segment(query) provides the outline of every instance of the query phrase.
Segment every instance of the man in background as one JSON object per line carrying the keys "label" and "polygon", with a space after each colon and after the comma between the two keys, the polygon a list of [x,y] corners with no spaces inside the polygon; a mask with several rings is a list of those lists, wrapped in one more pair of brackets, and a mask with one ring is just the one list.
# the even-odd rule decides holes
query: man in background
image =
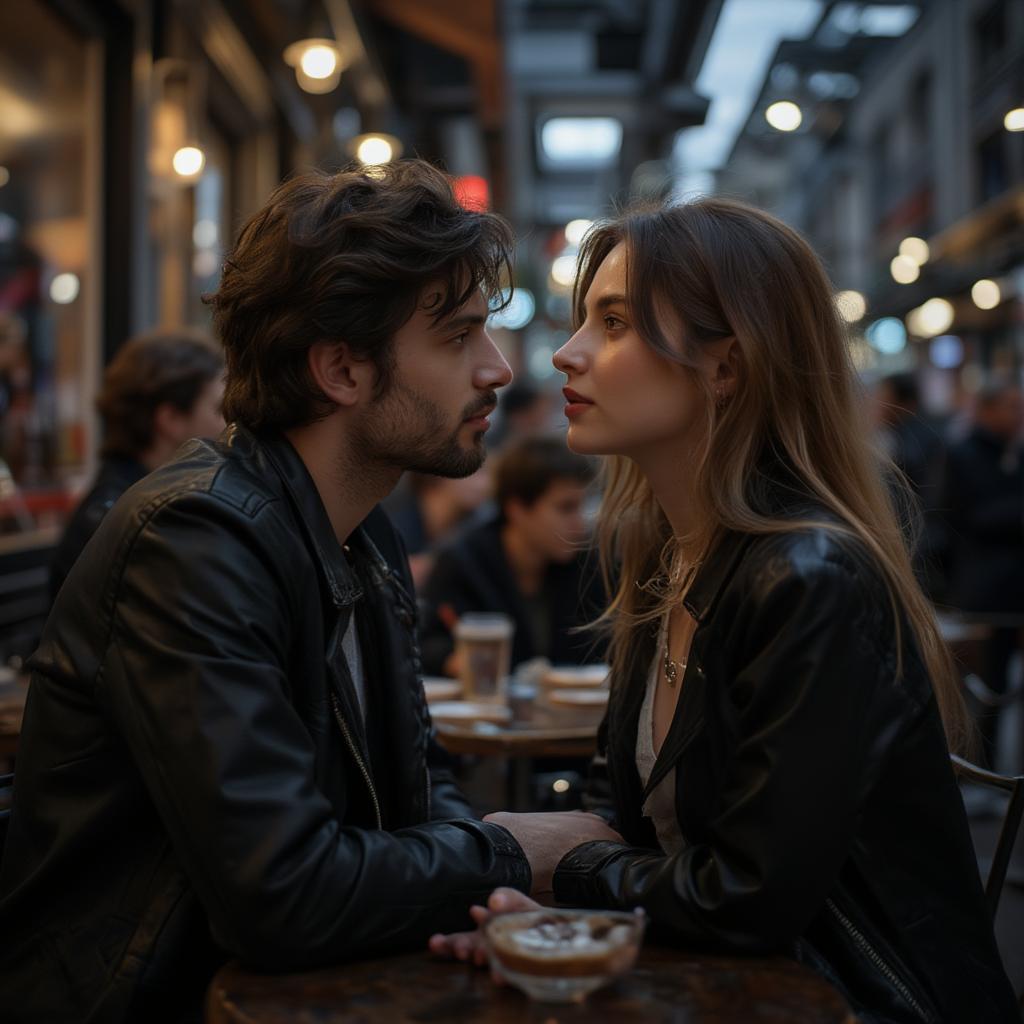
{"label": "man in background", "polygon": [[[994,378],[976,394],[972,426],[966,438],[950,447],[946,457],[943,506],[947,515],[950,537],[948,603],[960,610],[994,624],[989,650],[985,684],[998,695],[1006,691],[1010,666],[1024,626],[1024,447],[1021,442],[1021,431],[1024,426],[1024,398],[1020,385],[1010,378]],[[994,765],[998,712],[984,711],[979,722],[986,762]]]}
{"label": "man in background", "polygon": [[601,589],[595,564],[586,557],[587,527],[583,509],[588,487],[595,475],[592,462],[568,450],[562,438],[532,436],[511,445],[501,458],[494,476],[495,515],[463,532],[437,554],[435,565],[421,592],[423,615],[420,637],[426,673],[457,676],[452,629],[457,618],[465,612],[503,612],[515,622],[512,665],[542,656],[557,664],[578,664],[599,660],[593,635],[575,633],[574,628],[593,620],[601,612]]}

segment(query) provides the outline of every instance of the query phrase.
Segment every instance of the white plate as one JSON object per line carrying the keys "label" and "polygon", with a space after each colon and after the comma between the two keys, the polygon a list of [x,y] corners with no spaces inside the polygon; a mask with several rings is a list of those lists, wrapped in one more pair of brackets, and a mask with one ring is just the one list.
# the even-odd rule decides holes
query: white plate
{"label": "white plate", "polygon": [[475,722],[491,722],[497,724],[505,724],[511,719],[511,713],[505,705],[463,701],[441,701],[430,706],[431,716],[435,722],[444,722],[452,724],[471,724]]}
{"label": "white plate", "polygon": [[582,666],[554,666],[545,672],[542,678],[543,685],[562,688],[569,687],[593,688],[605,686],[610,667],[605,664],[595,664]]}

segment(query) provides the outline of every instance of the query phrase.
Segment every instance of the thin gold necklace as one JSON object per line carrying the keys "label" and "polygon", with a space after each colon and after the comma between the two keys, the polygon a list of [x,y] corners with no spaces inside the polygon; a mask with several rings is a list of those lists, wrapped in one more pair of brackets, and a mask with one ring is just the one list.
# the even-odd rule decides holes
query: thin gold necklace
{"label": "thin gold necklace", "polygon": [[671,659],[669,648],[669,620],[666,616],[664,627],[663,659],[662,665],[666,681],[673,690],[685,673],[688,661],[688,652],[679,661]]}

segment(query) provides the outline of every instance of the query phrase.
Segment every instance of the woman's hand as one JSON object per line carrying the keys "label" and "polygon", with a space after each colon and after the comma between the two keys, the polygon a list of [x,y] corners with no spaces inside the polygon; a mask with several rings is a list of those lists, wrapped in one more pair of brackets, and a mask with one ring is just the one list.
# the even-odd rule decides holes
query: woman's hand
{"label": "woman's hand", "polygon": [[[471,917],[478,926],[476,930],[445,935],[437,933],[428,940],[428,949],[437,956],[469,962],[482,967],[487,963],[487,952],[482,927],[493,914],[516,911],[540,909],[540,905],[521,892],[510,888],[497,888],[489,897],[487,907],[475,906],[470,908]],[[496,975],[495,980],[500,980]]]}

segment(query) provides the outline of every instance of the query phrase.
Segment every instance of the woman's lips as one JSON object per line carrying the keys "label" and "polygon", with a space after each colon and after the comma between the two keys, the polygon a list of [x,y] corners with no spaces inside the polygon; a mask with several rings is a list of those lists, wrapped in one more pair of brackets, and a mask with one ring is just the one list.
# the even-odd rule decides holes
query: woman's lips
{"label": "woman's lips", "polygon": [[595,404],[590,400],[581,395],[572,388],[567,387],[563,389],[563,394],[567,402],[564,412],[567,417],[573,418],[582,414],[588,408]]}

